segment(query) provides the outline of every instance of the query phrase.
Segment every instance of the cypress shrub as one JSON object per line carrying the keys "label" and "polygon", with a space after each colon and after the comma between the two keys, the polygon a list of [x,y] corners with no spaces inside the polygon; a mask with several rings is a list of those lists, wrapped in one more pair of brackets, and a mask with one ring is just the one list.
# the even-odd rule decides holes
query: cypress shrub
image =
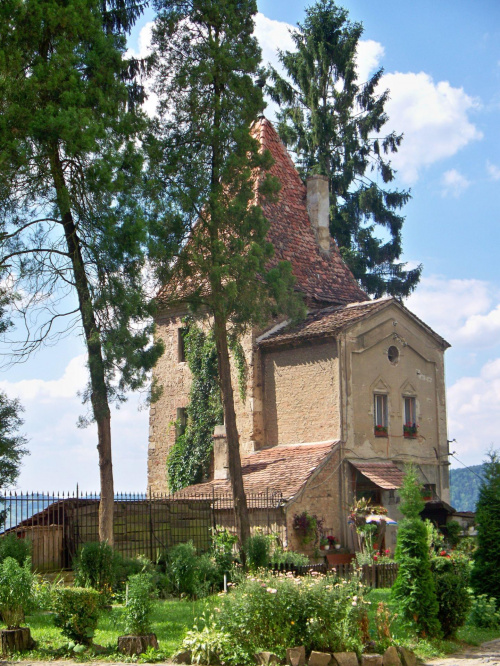
{"label": "cypress shrub", "polygon": [[454,635],[457,629],[465,624],[471,605],[471,600],[469,592],[470,566],[467,558],[458,554],[436,556],[431,559],[431,566],[436,586],[436,591],[439,608],[439,619],[442,629],[444,639]]}

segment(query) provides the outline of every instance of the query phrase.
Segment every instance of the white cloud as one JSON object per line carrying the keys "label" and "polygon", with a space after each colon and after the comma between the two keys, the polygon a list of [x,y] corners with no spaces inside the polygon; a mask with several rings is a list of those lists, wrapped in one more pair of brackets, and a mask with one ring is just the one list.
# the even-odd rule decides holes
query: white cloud
{"label": "white cloud", "polygon": [[271,64],[278,69],[282,69],[278,59],[278,49],[284,51],[294,51],[295,49],[293,40],[290,32],[295,30],[294,26],[285,22],[270,19],[260,12],[255,15],[255,34],[262,50],[262,56],[264,65]]}
{"label": "white cloud", "polygon": [[457,331],[456,339],[459,344],[486,347],[495,345],[500,342],[500,304],[485,314],[478,314],[470,316],[465,322],[463,326]]}
{"label": "white cloud", "polygon": [[452,156],[472,141],[482,139],[482,134],[469,119],[469,112],[479,107],[479,102],[470,96],[461,88],[453,88],[447,80],[435,83],[430,75],[423,72],[417,73],[396,73],[385,74],[380,83],[380,89],[390,89],[390,97],[386,107],[390,121],[388,125],[398,133],[404,133],[404,140],[398,152],[392,156],[392,162],[404,182],[411,183],[417,180],[422,169],[436,162]]}
{"label": "white cloud", "polygon": [[500,169],[497,165],[493,164],[488,161],[487,164],[487,170],[488,174],[492,180],[496,181],[500,180]]}
{"label": "white cloud", "polygon": [[357,56],[356,61],[357,61],[358,77],[359,81],[363,82],[367,81],[369,77],[380,65],[382,59],[385,54],[385,49],[380,43],[373,40],[362,40],[358,42]]}
{"label": "white cloud", "polygon": [[[53,490],[67,491],[75,488],[77,483],[83,491],[99,490],[99,479],[97,447],[97,430],[94,423],[85,429],[79,429],[76,424],[79,416],[86,413],[87,406],[82,405],[77,393],[85,388],[87,377],[84,355],[70,360],[61,376],[54,380],[36,379],[0,382],[0,389],[4,390],[10,398],[19,397],[25,409],[23,416],[25,423],[21,431],[29,438],[28,448],[31,454],[24,459],[17,485],[22,491]],[[120,410],[112,409],[113,464],[116,491],[146,491],[148,418],[147,410],[138,412],[139,397],[135,394]]]}
{"label": "white cloud", "polygon": [[[128,49],[125,54],[125,58],[132,58],[143,59],[150,55],[152,47],[151,45],[152,39],[152,29],[155,22],[148,22],[141,28],[138,39],[138,49]],[[155,115],[158,99],[157,95],[151,90],[151,81],[146,86],[146,91],[148,96],[146,101],[143,106],[146,113],[151,117]]]}
{"label": "white cloud", "polygon": [[444,172],[442,179],[442,196],[450,196],[457,198],[471,185],[470,181],[458,171],[455,168]]}

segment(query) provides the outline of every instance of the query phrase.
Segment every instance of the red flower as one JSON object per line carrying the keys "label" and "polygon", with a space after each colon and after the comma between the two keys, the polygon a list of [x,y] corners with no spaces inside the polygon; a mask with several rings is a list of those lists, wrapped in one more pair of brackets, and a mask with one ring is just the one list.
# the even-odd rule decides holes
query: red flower
{"label": "red flower", "polygon": [[440,556],[446,556],[447,554],[445,550],[443,550],[440,552]]}
{"label": "red flower", "polygon": [[379,555],[375,554],[374,553],[373,558],[376,562],[378,560],[378,556]]}

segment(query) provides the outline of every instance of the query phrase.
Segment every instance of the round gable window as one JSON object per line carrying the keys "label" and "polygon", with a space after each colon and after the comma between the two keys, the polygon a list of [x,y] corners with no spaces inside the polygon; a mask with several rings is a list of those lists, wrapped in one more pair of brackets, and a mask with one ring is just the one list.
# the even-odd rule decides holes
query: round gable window
{"label": "round gable window", "polygon": [[395,365],[398,363],[400,354],[399,353],[399,349],[395,346],[390,346],[387,353],[388,355],[388,360],[389,360],[391,364]]}

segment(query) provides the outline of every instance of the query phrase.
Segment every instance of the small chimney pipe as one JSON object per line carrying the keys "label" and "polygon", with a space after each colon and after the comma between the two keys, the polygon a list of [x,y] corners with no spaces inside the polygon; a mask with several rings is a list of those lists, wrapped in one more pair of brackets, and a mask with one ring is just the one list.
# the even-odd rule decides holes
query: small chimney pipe
{"label": "small chimney pipe", "polygon": [[311,223],[317,238],[318,244],[323,251],[330,251],[329,212],[329,180],[327,176],[319,175],[312,175],[307,180],[307,209]]}

